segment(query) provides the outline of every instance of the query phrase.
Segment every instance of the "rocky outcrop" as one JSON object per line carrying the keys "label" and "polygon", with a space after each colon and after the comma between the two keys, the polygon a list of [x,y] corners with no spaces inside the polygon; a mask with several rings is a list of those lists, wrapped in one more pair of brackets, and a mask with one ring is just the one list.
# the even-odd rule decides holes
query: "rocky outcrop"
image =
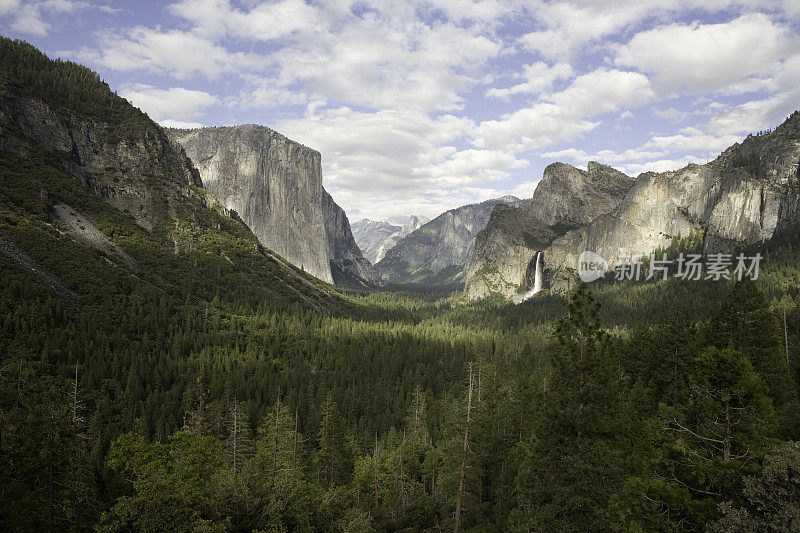
{"label": "rocky outcrop", "polygon": [[141,226],[167,240],[178,241],[181,230],[175,222],[186,214],[186,198],[203,201],[200,176],[179,146],[173,144],[159,127],[148,119],[146,115],[130,107],[127,122],[123,125],[67,109],[37,95],[24,86],[4,81],[0,85],[0,150],[18,154],[27,158],[32,151],[45,150],[66,155],[60,162],[61,168],[84,182],[86,186],[131,217]]}
{"label": "rocky outcrop", "polygon": [[430,219],[424,216],[416,215],[411,215],[407,223],[402,226],[399,230],[388,237],[383,241],[377,250],[375,264],[381,261],[389,250],[393,248],[406,237],[430,221]]}
{"label": "rocky outcrop", "polygon": [[402,230],[402,226],[393,225],[385,221],[376,221],[368,219],[363,219],[351,225],[352,233],[365,258],[373,264],[378,262],[378,253],[386,239]]}
{"label": "rocky outcrop", "polygon": [[464,206],[446,212],[427,223],[398,242],[376,266],[378,276],[384,281],[390,283],[413,283],[442,285],[463,282],[465,270],[473,249],[475,237],[486,225],[493,208],[499,204],[521,206],[524,202],[512,196],[507,196],[502,198]]}
{"label": "rocky outcrop", "polygon": [[353,236],[348,219],[343,209],[337,205],[329,194],[323,190],[323,210],[326,234],[331,271],[334,282],[338,285],[354,283],[363,285],[376,283],[377,281],[372,264],[364,258]]}
{"label": "rocky outcrop", "polygon": [[731,251],[740,246],[765,241],[779,232],[800,222],[800,176],[797,171],[800,160],[800,112],[796,112],[773,132],[748,138],[726,150],[715,160],[704,165],[690,165],[680,170],[661,173],[646,173],[639,176],[634,187],[615,210],[597,219],[585,227],[568,233],[554,241],[550,250],[549,266],[556,272],[576,267],[578,254],[584,250],[595,251],[607,260],[611,268],[623,261],[648,255],[657,248],[666,248],[678,237],[701,234],[705,252]]}
{"label": "rocky outcrop", "polygon": [[349,224],[344,213],[322,187],[321,154],[265,127],[253,125],[241,126],[166,130],[172,139],[181,145],[200,173],[204,187],[244,221],[264,246],[274,251],[299,268],[328,283],[334,283],[334,270],[369,282],[374,281],[373,269],[363,258],[352,237]]}
{"label": "rocky outcrop", "polygon": [[[544,253],[545,279],[555,283],[574,275],[579,255],[586,250],[595,252],[607,260],[611,268],[622,262],[648,255],[656,249],[667,248],[679,237],[701,236],[704,252],[732,251],[738,247],[767,240],[782,230],[800,223],[800,112],[796,112],[772,132],[750,137],[726,150],[715,160],[704,165],[691,165],[676,171],[641,174],[615,206],[610,200],[590,214],[596,216],[590,220],[577,220],[572,213],[565,218],[575,220],[579,227],[574,228],[549,226],[553,238],[524,242],[519,233],[531,232],[543,216],[534,216],[552,201],[540,202],[538,208],[534,206],[545,179],[537,189],[528,214],[514,213],[510,221],[490,221],[487,231],[479,237],[468,275],[467,294],[473,300],[496,292],[508,298],[527,288],[530,261],[540,249]],[[568,208],[547,211],[550,218],[555,213],[569,212]],[[523,230],[511,230],[517,224],[524,226]],[[609,191],[608,200],[618,193]]]}
{"label": "rocky outcrop", "polygon": [[169,129],[168,134],[182,146],[199,171],[205,188],[242,219],[265,247],[274,251],[299,268],[328,283],[333,283],[330,265],[329,248],[324,220],[320,154],[265,127],[250,125],[206,128],[185,130]]}
{"label": "rocky outcrop", "polygon": [[[520,292],[528,292],[532,287],[533,261],[537,253],[549,246],[558,236],[587,224],[597,217],[614,209],[633,185],[634,180],[613,168],[591,161],[585,171],[562,163],[551,164],[545,170],[531,200],[521,207],[498,205],[492,213],[486,229],[477,234],[475,248],[467,269],[465,286],[468,298],[475,299],[497,293],[508,299]],[[544,263],[549,266],[549,258],[544,254]]]}
{"label": "rocky outcrop", "polygon": [[611,167],[593,161],[588,163],[586,171],[564,163],[553,163],[546,168],[531,200],[524,208],[542,224],[548,227],[565,229],[579,227],[589,223],[598,216],[614,209],[624,195],[629,191],[633,184],[633,179]]}

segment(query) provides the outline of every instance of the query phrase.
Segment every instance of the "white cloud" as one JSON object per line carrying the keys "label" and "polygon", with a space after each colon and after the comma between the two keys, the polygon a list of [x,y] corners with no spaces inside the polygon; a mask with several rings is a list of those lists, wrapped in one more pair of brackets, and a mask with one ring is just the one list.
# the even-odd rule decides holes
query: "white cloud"
{"label": "white cloud", "polygon": [[511,95],[523,93],[532,94],[537,94],[546,89],[550,88],[554,82],[558,80],[571,78],[573,75],[573,69],[568,63],[560,63],[550,66],[543,62],[523,66],[523,71],[521,75],[526,81],[508,88],[491,88],[486,93],[487,97],[507,100]]}
{"label": "white cloud", "polygon": [[81,10],[92,9],[110,13],[118,11],[109,6],[101,4],[95,4],[84,1],[72,0],[28,0],[22,3],[18,0],[0,0],[0,17],[10,17],[10,28],[14,31],[41,37],[48,35],[52,27],[52,23],[45,19],[51,19],[55,16],[61,16]]}
{"label": "white cloud", "polygon": [[672,122],[678,122],[684,119],[687,114],[673,107],[663,109],[654,109],[653,114],[657,117],[666,119]]}
{"label": "white cloud", "polygon": [[677,153],[696,152],[700,151],[705,152],[718,152],[740,140],[742,136],[727,134],[712,134],[695,131],[690,132],[664,136],[655,136],[645,144],[645,148],[655,148],[666,152]]}
{"label": "white cloud", "polygon": [[677,170],[683,168],[691,163],[698,164],[703,164],[707,162],[707,158],[703,158],[698,156],[687,156],[682,158],[670,159],[665,159],[650,161],[643,163],[632,163],[618,166],[619,170],[630,176],[637,176],[642,173],[647,172],[663,172]]}
{"label": "white cloud", "polygon": [[543,153],[541,157],[557,160],[564,159],[573,161],[583,166],[590,161],[596,161],[605,164],[611,165],[633,161],[639,161],[658,158],[662,157],[666,155],[666,151],[650,150],[644,148],[628,149],[622,152],[615,152],[611,150],[601,150],[591,154],[579,149],[572,148],[562,150]]}
{"label": "white cloud", "polygon": [[311,98],[304,90],[285,87],[275,78],[258,76],[245,73],[240,76],[246,86],[239,93],[226,99],[226,104],[229,108],[244,110],[272,108],[307,104]]}
{"label": "white cloud", "polygon": [[203,115],[207,108],[219,102],[218,98],[205,92],[176,87],[164,90],[148,85],[139,84],[120,90],[120,95],[127,99],[140,108],[156,121],[163,122],[169,119],[173,121],[184,121],[197,118]]}
{"label": "white cloud", "polygon": [[297,32],[312,30],[323,23],[318,11],[301,0],[283,0],[271,3],[262,3],[247,12],[231,6],[229,0],[181,0],[180,2],[170,5],[168,9],[175,14],[194,24],[195,31],[207,37],[233,36],[246,40],[269,41],[282,38]]}
{"label": "white cloud", "polygon": [[[362,7],[368,11],[360,17],[354,13],[360,7],[344,2],[328,2],[311,5],[299,0],[286,0],[259,4],[244,10],[232,6],[230,0],[183,0],[168,9],[191,25],[191,31],[140,27],[101,35],[99,49],[82,48],[73,56],[104,68],[120,71],[143,71],[185,79],[198,75],[214,80],[228,73],[240,74],[253,89],[249,96],[245,93],[238,99],[265,102],[278,95],[281,102],[320,100],[375,109],[398,108],[430,111],[458,109],[464,103],[462,92],[479,81],[477,75],[489,59],[496,57],[502,50],[502,43],[481,25],[459,25],[450,21],[425,22],[417,16],[421,5],[380,2]],[[473,17],[485,17],[499,9],[476,9]],[[440,7],[449,10],[454,6],[445,1]]]}
{"label": "white cloud", "polygon": [[481,148],[488,148],[518,151],[545,147],[562,142],[573,140],[597,127],[600,123],[588,121],[590,117],[626,108],[635,108],[651,101],[655,96],[646,77],[639,73],[605,69],[601,68],[578,77],[563,91],[544,97],[545,101],[503,116],[500,120],[483,121],[476,129],[475,145]]}
{"label": "white cloud", "polygon": [[194,33],[177,30],[162,31],[139,26],[125,31],[121,34],[109,32],[100,35],[100,49],[85,47],[75,52],[62,52],[105,69],[125,72],[142,71],[171,76],[178,79],[185,79],[199,74],[209,79],[216,79],[226,72],[247,69],[259,70],[266,67],[266,59],[251,53],[232,52]]}
{"label": "white cloud", "polygon": [[[481,185],[501,181],[509,177],[508,171],[524,168],[529,163],[504,151],[466,149],[461,151],[454,145],[475,126],[471,121],[450,115],[433,118],[422,112],[385,110],[373,113],[356,111],[346,107],[315,112],[302,119],[280,121],[274,126],[277,130],[302,143],[316,148],[322,153],[323,173],[326,188],[334,194],[338,203],[354,216],[383,219],[416,213],[434,217],[443,210],[482,199],[474,190],[485,189]],[[490,190],[501,190],[496,186]]]}
{"label": "white cloud", "polygon": [[50,28],[50,24],[44,20],[41,13],[39,4],[26,4],[18,7],[13,16],[13,20],[11,24],[11,29],[18,32],[39,36],[46,36]]}
{"label": "white cloud", "polygon": [[587,74],[577,77],[569,87],[562,91],[551,96],[550,100],[580,117],[591,116],[627,108],[635,108],[650,102],[655,98],[655,94],[651,88],[649,79],[640,73],[615,70],[608,70],[601,68]]}
{"label": "white cloud", "polygon": [[498,120],[490,120],[481,122],[476,129],[474,143],[478,147],[519,151],[549,146],[558,143],[573,140],[597,127],[599,123],[572,116],[560,107],[550,103],[541,103],[528,108],[524,108],[503,116]]}
{"label": "white cloud", "polygon": [[549,59],[569,59],[592,43],[596,42],[609,35],[614,34],[644,17],[662,9],[662,3],[649,0],[642,0],[634,2],[619,2],[614,4],[613,8],[609,8],[609,4],[601,2],[534,2],[528,8],[534,18],[544,28],[522,35],[519,40],[523,48]]}
{"label": "white cloud", "polygon": [[797,49],[798,42],[787,26],[775,23],[765,14],[756,13],[744,15],[727,23],[713,24],[673,24],[638,33],[625,45],[619,47],[614,61],[617,65],[636,68],[644,72],[653,74],[665,91],[671,91],[682,87],[690,91],[700,92],[723,89],[726,85],[773,71],[779,62]]}
{"label": "white cloud", "polygon": [[523,168],[528,165],[528,161],[518,159],[511,154],[499,151],[467,149],[453,153],[447,160],[416,170],[416,174],[434,178],[437,186],[445,186],[462,187],[468,184],[475,185],[501,180],[507,177],[506,170]]}
{"label": "white cloud", "polygon": [[358,20],[336,32],[324,32],[297,41],[277,55],[279,77],[285,84],[301,83],[310,91],[326,99],[376,109],[397,108],[425,110],[454,110],[463,104],[463,97],[459,94],[477,81],[471,74],[501,50],[501,44],[471,30],[448,24],[429,26],[415,21],[409,28],[378,17]]}
{"label": "white cloud", "polygon": [[457,21],[468,21],[493,22],[505,16],[509,16],[512,12],[516,10],[510,3],[496,0],[485,0],[478,2],[471,0],[432,0],[429,4],[435,9],[441,10],[450,20]]}
{"label": "white cloud", "polygon": [[193,122],[188,122],[170,119],[160,120],[159,125],[169,128],[193,129],[202,127],[203,125],[201,123]]}
{"label": "white cloud", "polygon": [[20,4],[20,0],[0,0],[0,16],[5,16],[9,14],[14,13],[18,9]]}

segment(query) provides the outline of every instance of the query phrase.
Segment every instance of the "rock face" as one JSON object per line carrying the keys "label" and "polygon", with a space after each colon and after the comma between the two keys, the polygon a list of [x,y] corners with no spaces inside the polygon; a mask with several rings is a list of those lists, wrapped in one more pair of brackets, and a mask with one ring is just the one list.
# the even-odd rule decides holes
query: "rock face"
{"label": "rock face", "polygon": [[64,170],[82,180],[87,187],[133,218],[139,225],[165,239],[178,242],[180,230],[174,222],[187,215],[187,198],[204,202],[200,176],[180,147],[172,143],[160,128],[142,113],[130,107],[128,122],[125,127],[59,106],[32,93],[27,87],[0,81],[0,150],[17,153],[25,157],[31,149],[43,149],[69,154],[69,159],[64,162]]}
{"label": "rock face", "polygon": [[[600,215],[614,209],[633,185],[635,180],[610,167],[590,161],[586,171],[561,163],[548,165],[530,201],[521,206],[498,205],[493,211],[486,228],[477,235],[474,252],[470,259],[466,277],[466,291],[470,300],[497,293],[509,299],[519,292],[526,292],[533,288],[536,254],[544,249],[558,236],[587,224]],[[544,264],[548,265],[548,255],[544,254]]]}
{"label": "rock face", "polygon": [[657,248],[667,248],[677,236],[702,235],[705,252],[732,251],[737,246],[765,241],[780,231],[800,222],[800,177],[798,169],[800,158],[800,112],[796,112],[773,132],[748,138],[724,151],[717,159],[704,165],[690,165],[678,171],[640,174],[632,190],[615,210],[598,218],[585,227],[568,233],[552,242],[549,266],[557,271],[575,267],[580,250],[592,250],[604,257],[612,268],[624,260],[648,255]]}
{"label": "rock face", "polygon": [[329,248],[324,221],[320,154],[264,127],[246,125],[231,127],[205,128],[189,130],[168,130],[168,134],[182,146],[199,171],[205,187],[228,208],[236,212],[264,246],[276,252],[290,262],[329,284],[333,282],[328,252]]}
{"label": "rock face", "polygon": [[464,206],[446,212],[412,232],[397,243],[376,266],[377,274],[383,281],[391,283],[415,283],[441,285],[463,282],[465,270],[473,249],[475,238],[479,231],[485,228],[493,208],[499,204],[518,206],[525,203],[511,195],[501,198]]}
{"label": "rock face", "polygon": [[382,245],[387,238],[399,232],[403,228],[384,221],[376,221],[368,219],[363,219],[351,225],[352,232],[356,242],[363,254],[365,258],[373,264],[377,263],[378,253]]}
{"label": "rock face", "polygon": [[[596,252],[607,260],[611,268],[623,261],[648,255],[657,248],[666,248],[678,237],[701,236],[705,252],[731,251],[737,246],[764,241],[784,229],[800,223],[800,112],[796,112],[773,132],[757,136],[751,136],[729,148],[713,161],[704,165],[690,165],[677,171],[641,174],[616,205],[609,203],[580,220],[575,220],[579,227],[545,228],[552,231],[549,236],[537,227],[539,208],[524,214],[514,213],[511,221],[503,221],[509,214],[498,213],[496,224],[494,213],[488,229],[478,240],[468,276],[467,293],[473,299],[495,293],[510,297],[529,286],[529,265],[537,250],[544,251],[545,279],[555,282],[576,269],[580,253],[587,250]],[[545,179],[534,195],[535,202]],[[524,229],[512,229],[517,224]]]}
{"label": "rock face", "polygon": [[337,269],[367,281],[374,280],[374,274],[353,240],[348,221],[342,210],[322,188],[321,154],[265,127],[252,125],[242,126],[167,130],[170,137],[182,146],[199,171],[205,187],[246,223],[263,245],[277,253],[296,266],[328,283],[334,283],[333,270]]}
{"label": "rock face", "polygon": [[608,166],[593,162],[589,162],[585,171],[564,163],[553,163],[545,169],[542,180],[537,187],[531,201],[525,206],[526,210],[544,225],[553,228],[573,228],[587,224],[600,215],[613,209],[633,184],[633,180],[626,175]]}
{"label": "rock face", "polygon": [[411,215],[408,222],[401,227],[398,231],[389,236],[381,243],[376,252],[375,264],[381,261],[389,250],[393,248],[403,239],[430,221],[430,219],[424,216],[416,215]]}
{"label": "rock face", "polygon": [[376,283],[377,279],[371,263],[364,258],[354,239],[348,219],[343,209],[337,205],[329,194],[323,190],[323,210],[326,234],[331,271],[334,283],[341,285],[355,282],[362,285]]}

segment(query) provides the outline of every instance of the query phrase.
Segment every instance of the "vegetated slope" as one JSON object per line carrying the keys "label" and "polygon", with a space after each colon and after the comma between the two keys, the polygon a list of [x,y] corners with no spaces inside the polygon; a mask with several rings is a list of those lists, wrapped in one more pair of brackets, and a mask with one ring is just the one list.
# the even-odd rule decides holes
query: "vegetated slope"
{"label": "vegetated slope", "polygon": [[[242,291],[256,291],[278,307],[299,303],[321,309],[337,304],[330,292],[259,244],[250,231],[201,187],[200,176],[178,146],[171,143],[159,126],[123,99],[113,94],[94,72],[73,63],[50,60],[29,45],[4,39],[0,43],[0,125],[2,228],[7,240],[29,253],[38,248],[42,254],[34,259],[52,263],[51,271],[55,276],[81,277],[97,257],[99,270],[111,269],[142,282],[161,287],[171,285],[176,289],[191,287],[191,297],[212,297],[234,279]],[[55,254],[55,243],[69,240],[72,234],[84,245],[68,244],[87,261],[82,268]],[[102,286],[110,277],[98,273],[91,283]],[[92,226],[82,231],[73,222],[84,218]],[[85,287],[74,286],[76,294],[86,293]],[[207,293],[193,292],[203,286]]]}

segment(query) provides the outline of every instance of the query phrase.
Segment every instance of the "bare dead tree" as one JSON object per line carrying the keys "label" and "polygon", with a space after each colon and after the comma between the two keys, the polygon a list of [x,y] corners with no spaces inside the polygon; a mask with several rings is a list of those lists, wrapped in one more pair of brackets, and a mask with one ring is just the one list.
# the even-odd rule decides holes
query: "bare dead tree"
{"label": "bare dead tree", "polygon": [[473,363],[469,362],[469,380],[467,400],[467,411],[464,438],[460,471],[460,477],[455,509],[454,529],[454,533],[458,533],[460,525],[462,509],[462,501],[465,484],[465,480],[466,464],[468,449],[469,429],[471,412],[471,407],[473,388],[473,373],[472,369]]}

